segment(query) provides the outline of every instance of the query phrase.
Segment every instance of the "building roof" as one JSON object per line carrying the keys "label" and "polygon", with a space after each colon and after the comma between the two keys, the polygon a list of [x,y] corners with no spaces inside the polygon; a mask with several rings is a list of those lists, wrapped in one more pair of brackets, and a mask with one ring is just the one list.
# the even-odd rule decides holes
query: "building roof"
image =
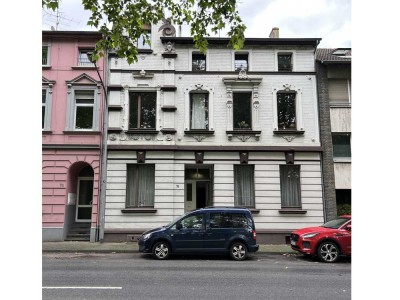
{"label": "building roof", "polygon": [[62,37],[81,37],[85,36],[86,37],[90,37],[101,38],[102,36],[102,34],[98,31],[66,31],[46,30],[42,30],[42,36],[45,37],[43,36]]}
{"label": "building roof", "polygon": [[317,48],[316,51],[316,60],[321,62],[324,63],[351,63],[351,48]]}
{"label": "building roof", "polygon": [[[245,38],[245,45],[276,45],[278,46],[283,45],[307,45],[316,47],[322,39],[320,38]],[[166,42],[171,42],[177,44],[194,44],[194,41],[192,37],[161,37],[161,41],[165,43]],[[209,44],[213,45],[228,45],[230,41],[230,38],[207,37],[205,38]]]}

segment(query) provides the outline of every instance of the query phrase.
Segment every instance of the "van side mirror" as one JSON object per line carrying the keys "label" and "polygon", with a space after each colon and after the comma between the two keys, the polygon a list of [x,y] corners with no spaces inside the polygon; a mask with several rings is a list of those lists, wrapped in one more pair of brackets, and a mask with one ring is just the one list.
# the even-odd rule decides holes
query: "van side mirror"
{"label": "van side mirror", "polygon": [[182,225],[179,221],[176,225],[176,229],[179,230],[181,230],[182,229]]}

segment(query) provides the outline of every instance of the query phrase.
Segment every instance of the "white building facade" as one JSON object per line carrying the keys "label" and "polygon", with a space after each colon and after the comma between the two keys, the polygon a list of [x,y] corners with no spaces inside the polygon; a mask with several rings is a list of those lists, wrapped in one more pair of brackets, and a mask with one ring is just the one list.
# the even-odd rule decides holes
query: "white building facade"
{"label": "white building facade", "polygon": [[173,26],[159,32],[160,24],[151,26],[151,47],[145,46],[139,50],[139,61],[131,65],[116,56],[109,55],[108,92],[108,149],[104,239],[110,241],[134,241],[144,230],[165,225],[187,211],[208,206],[247,206],[253,214],[260,243],[285,243],[292,229],[322,224],[324,220],[323,186],[321,167],[321,151],[314,52],[320,39],[288,39],[280,38],[246,39],[244,48],[238,52],[228,48],[228,38],[208,38],[209,47],[205,55],[195,49],[192,38],[175,36]]}

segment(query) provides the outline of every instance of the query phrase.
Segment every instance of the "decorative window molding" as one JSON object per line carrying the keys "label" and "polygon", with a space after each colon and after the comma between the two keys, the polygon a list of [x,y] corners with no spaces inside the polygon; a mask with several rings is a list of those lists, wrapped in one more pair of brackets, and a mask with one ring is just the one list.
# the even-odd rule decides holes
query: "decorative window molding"
{"label": "decorative window molding", "polygon": [[280,178],[281,200],[281,209],[298,210],[302,210],[301,195],[300,165],[288,164],[284,165],[280,165]]}
{"label": "decorative window molding", "polygon": [[238,134],[244,134],[244,131],[234,130],[233,121],[233,93],[238,92],[252,92],[251,101],[251,130],[246,130],[245,134],[254,133],[257,141],[261,133],[261,128],[259,120],[259,86],[263,78],[249,78],[246,73],[238,75],[240,76],[236,77],[229,77],[222,78],[226,88],[226,97],[227,119],[227,126],[226,130],[230,141],[233,133],[237,131]]}
{"label": "decorative window molding", "polygon": [[[280,87],[272,87],[273,101],[273,129],[274,133],[300,134],[304,134],[303,116],[302,109],[302,89],[290,84],[285,84]],[[279,130],[278,125],[278,103],[277,94],[280,92],[285,93],[295,93],[296,97],[295,102],[296,126],[296,130]]]}
{"label": "decorative window molding", "polygon": [[42,129],[44,131],[50,131],[51,129],[51,120],[52,104],[52,100],[53,86],[56,82],[48,79],[42,76],[42,91],[45,91],[45,103],[43,103],[43,98],[42,101],[42,105],[44,112],[44,117]]}
{"label": "decorative window molding", "polygon": [[[66,81],[67,85],[67,109],[66,124],[65,131],[99,131],[100,125],[100,109],[101,87],[101,83],[84,73],[70,81]],[[76,129],[75,126],[76,100],[76,92],[84,92],[93,91],[93,119],[92,128],[88,129]]]}
{"label": "decorative window molding", "polygon": [[51,65],[50,58],[51,58],[50,53],[51,47],[51,45],[48,41],[48,43],[43,43],[42,46],[42,66],[45,67],[50,67]]}
{"label": "decorative window molding", "polygon": [[[278,55],[283,54],[291,54],[292,60],[292,67],[291,71],[286,71],[289,72],[293,72],[297,71],[296,60],[296,50],[290,50],[278,49],[274,51],[275,61],[275,71],[279,71],[278,64]],[[282,72],[281,70],[280,72]]]}
{"label": "decorative window molding", "polygon": [[185,133],[189,133],[191,130],[190,122],[191,122],[190,116],[191,112],[190,104],[191,102],[191,94],[204,94],[204,93],[208,94],[208,129],[197,130],[193,130],[193,132],[201,132],[202,134],[206,132],[214,132],[214,119],[213,115],[214,115],[213,109],[214,105],[213,106],[214,98],[214,88],[206,86],[200,83],[184,88],[184,108],[185,114],[184,127]]}

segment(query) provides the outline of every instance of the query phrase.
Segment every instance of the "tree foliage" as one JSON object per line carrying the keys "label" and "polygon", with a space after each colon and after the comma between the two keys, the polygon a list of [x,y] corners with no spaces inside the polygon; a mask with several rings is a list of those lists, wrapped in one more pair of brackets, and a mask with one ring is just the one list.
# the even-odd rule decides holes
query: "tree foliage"
{"label": "tree foliage", "polygon": [[[244,32],[246,27],[242,22],[237,10],[237,0],[101,0],[81,0],[85,10],[89,10],[92,14],[87,23],[94,27],[102,33],[103,37],[96,45],[96,49],[93,58],[97,60],[108,49],[114,49],[119,57],[126,57],[129,63],[136,61],[138,56],[137,41],[143,33],[146,37],[146,42],[150,44],[150,38],[145,29],[144,24],[155,24],[167,17],[176,25],[189,24],[191,28],[190,32],[196,47],[205,54],[208,44],[206,38],[209,34],[209,30],[215,34],[226,27],[230,27],[228,34],[230,41],[229,46],[235,49],[242,49],[244,42]],[[58,8],[58,0],[42,0],[42,7],[54,10]],[[164,16],[167,12],[170,16]]]}

